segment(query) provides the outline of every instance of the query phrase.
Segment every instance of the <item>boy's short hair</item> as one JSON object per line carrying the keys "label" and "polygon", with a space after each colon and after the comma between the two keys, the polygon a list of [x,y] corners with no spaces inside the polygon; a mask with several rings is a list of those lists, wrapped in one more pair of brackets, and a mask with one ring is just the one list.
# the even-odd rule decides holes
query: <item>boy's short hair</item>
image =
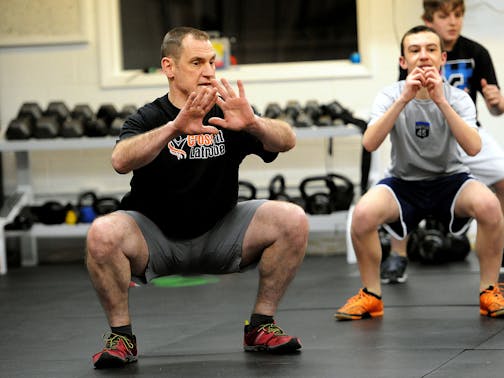
{"label": "boy's short hair", "polygon": [[433,16],[436,11],[441,10],[447,12],[447,13],[459,8],[461,8],[463,15],[465,12],[465,7],[464,0],[423,0],[424,15],[422,15],[422,19],[429,22],[433,22]]}
{"label": "boy's short hair", "polygon": [[440,50],[443,51],[445,50],[443,41],[439,34],[433,29],[425,25],[418,25],[408,30],[403,36],[401,40],[400,46],[401,54],[404,58],[404,41],[408,36],[424,32],[430,32],[434,34],[438,37],[439,42]]}

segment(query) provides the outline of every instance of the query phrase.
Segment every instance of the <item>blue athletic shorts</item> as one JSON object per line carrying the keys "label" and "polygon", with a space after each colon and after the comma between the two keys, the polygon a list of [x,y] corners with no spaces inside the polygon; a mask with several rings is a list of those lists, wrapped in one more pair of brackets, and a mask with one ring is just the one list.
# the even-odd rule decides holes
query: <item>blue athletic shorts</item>
{"label": "blue athletic shorts", "polygon": [[254,267],[256,263],[246,267],[240,267],[244,235],[258,207],[263,204],[266,200],[252,200],[241,202],[223,218],[209,231],[195,238],[186,240],[169,239],[162,232],[151,220],[140,213],[135,211],[124,211],[133,218],[139,227],[147,243],[149,252],[149,259],[144,276],[140,277],[131,277],[135,282],[146,283],[157,277],[175,274],[222,274],[238,272]]}
{"label": "blue athletic shorts", "polygon": [[400,209],[400,218],[395,222],[383,225],[384,228],[395,238],[401,240],[417,226],[419,222],[428,216],[432,216],[441,222],[446,230],[453,234],[458,235],[464,233],[470,224],[471,218],[466,218],[456,217],[454,213],[454,208],[456,200],[464,185],[470,180],[475,180],[472,176],[467,173],[460,173],[442,177],[432,180],[408,181],[393,177],[386,177],[376,184],[381,185],[389,189],[395,198]]}

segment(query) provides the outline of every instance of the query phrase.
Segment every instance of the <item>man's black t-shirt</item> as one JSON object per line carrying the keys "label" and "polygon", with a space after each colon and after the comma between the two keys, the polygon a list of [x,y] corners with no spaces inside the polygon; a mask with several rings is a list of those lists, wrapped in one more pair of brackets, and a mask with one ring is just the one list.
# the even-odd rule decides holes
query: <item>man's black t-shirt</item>
{"label": "man's black t-shirt", "polygon": [[[219,134],[183,135],[171,140],[153,161],[145,166],[134,171],[130,184],[131,190],[122,204],[122,208],[138,211],[156,223],[167,237],[182,239],[194,238],[209,230],[212,226],[236,205],[238,194],[238,171],[240,163],[248,154],[255,154],[261,157],[264,162],[272,162],[279,154],[266,151],[258,139],[246,132],[237,132],[219,128]],[[167,94],[142,107],[126,120],[120,135],[121,140],[143,133],[163,125],[175,118],[180,110],[170,103]],[[208,119],[214,116],[223,117],[222,111],[216,105],[205,117],[203,124],[208,124]]]}

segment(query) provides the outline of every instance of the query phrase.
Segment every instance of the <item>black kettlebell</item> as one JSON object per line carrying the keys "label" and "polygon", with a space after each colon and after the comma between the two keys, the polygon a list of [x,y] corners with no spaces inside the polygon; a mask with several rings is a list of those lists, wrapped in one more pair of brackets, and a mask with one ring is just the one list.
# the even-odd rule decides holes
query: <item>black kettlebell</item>
{"label": "black kettlebell", "polygon": [[386,260],[389,255],[390,255],[391,249],[391,238],[387,231],[382,227],[381,226],[378,230],[379,238],[382,251],[382,261]]}
{"label": "black kettlebell", "polygon": [[269,193],[269,200],[277,200],[290,202],[291,200],[290,196],[286,192],[286,185],[284,175],[278,174],[273,177],[270,181],[268,189]]}
{"label": "black kettlebell", "polygon": [[32,213],[34,214],[36,221],[41,223],[50,225],[59,224],[63,223],[65,221],[66,211],[66,207],[58,201],[51,201],[46,202],[40,206],[32,206]]}
{"label": "black kettlebell", "polygon": [[[349,179],[342,175],[330,173],[324,176],[316,176],[305,178],[301,183],[299,187],[302,198],[305,204],[305,209],[308,214],[329,214],[335,211],[348,210],[353,200],[354,194],[354,185]],[[318,188],[319,190],[309,195],[309,186]]]}
{"label": "black kettlebell", "polygon": [[447,252],[447,258],[451,261],[464,261],[470,252],[471,251],[471,247],[469,239],[466,234],[458,235],[448,234],[446,238]]}
{"label": "black kettlebell", "polygon": [[[330,184],[327,176],[311,176],[313,177],[308,177],[302,180],[299,186],[300,193],[305,205],[305,211],[309,214],[329,214],[332,212],[330,192]],[[310,193],[308,192],[315,187],[317,191]]]}
{"label": "black kettlebell", "polygon": [[119,209],[120,205],[120,201],[117,198],[113,197],[97,197],[94,202],[93,205],[93,209],[97,217],[98,216],[108,214],[113,212]]}
{"label": "black kettlebell", "polygon": [[430,264],[434,265],[443,263],[448,261],[447,246],[447,237],[442,223],[429,216],[425,221],[425,227],[419,226],[411,233],[407,248],[408,256],[412,260],[417,260],[425,264]]}
{"label": "black kettlebell", "polygon": [[354,197],[354,186],[352,182],[346,177],[342,175],[333,173],[329,173],[327,176],[329,180],[328,185],[330,189],[330,193],[332,208],[333,211],[347,210],[349,209]]}
{"label": "black kettlebell", "polygon": [[256,198],[257,189],[256,188],[251,182],[243,180],[238,181],[238,202],[241,202],[254,199]]}

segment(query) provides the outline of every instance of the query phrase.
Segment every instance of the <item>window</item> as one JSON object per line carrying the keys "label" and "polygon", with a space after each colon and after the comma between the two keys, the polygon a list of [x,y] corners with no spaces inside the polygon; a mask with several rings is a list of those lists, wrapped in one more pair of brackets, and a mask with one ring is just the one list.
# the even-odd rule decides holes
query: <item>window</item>
{"label": "window", "polygon": [[120,0],[120,10],[123,69],[146,69],[150,67],[159,67],[160,56],[159,49],[164,34],[174,26],[193,26],[211,33],[217,36],[229,38],[232,55],[238,64],[272,63],[348,59],[351,53],[358,51],[356,0],[240,0]]}
{"label": "window", "polygon": [[[148,24],[143,26],[144,32],[132,36],[137,39],[138,56],[146,56],[152,54],[149,60],[145,60],[126,63],[123,53],[123,40],[121,22],[121,0],[96,1],[97,13],[97,40],[99,47],[100,82],[103,88],[166,87],[166,78],[160,72],[151,72],[145,73],[143,69],[152,67],[159,68],[160,64],[159,50],[162,38],[169,27],[158,23],[158,19],[167,20],[159,17],[159,9],[151,6],[161,0],[136,0],[137,5],[140,4],[141,9],[137,9],[137,14],[126,21],[129,32],[139,28],[142,20],[152,20]],[[361,64],[351,63],[348,59],[348,53],[343,49],[330,47],[321,43],[318,48],[309,47],[302,45],[298,48],[290,48],[291,50],[308,51],[316,51],[309,54],[311,59],[331,59],[327,60],[298,61],[268,64],[245,64],[244,60],[248,57],[236,56],[240,63],[225,70],[224,76],[232,82],[239,79],[249,82],[261,82],[301,80],[320,80],[340,78],[361,78],[371,76],[367,64],[370,57],[367,42],[372,36],[369,22],[364,22],[371,17],[370,11],[373,0],[353,0],[348,3],[356,4],[356,13],[351,16],[339,13],[330,15],[331,22],[338,25],[348,18],[356,19],[357,14],[358,34],[352,34],[353,42],[346,45],[358,47],[361,58]],[[347,2],[346,0],[306,0],[306,3],[326,4]],[[237,45],[239,38],[230,34],[234,41],[231,46],[234,50],[233,55],[239,51]],[[332,38],[330,42],[347,40],[338,32],[333,33],[338,38]],[[321,55],[322,51],[340,54],[330,58],[325,55]],[[216,0],[202,0],[197,3],[201,7],[207,2],[213,4]],[[192,5],[192,0],[169,0],[182,4],[189,1]],[[244,4],[245,0],[239,1],[230,1],[230,4]],[[288,19],[284,17],[280,23],[286,23]],[[270,0],[264,7],[268,9]],[[127,66],[140,68],[135,69],[127,68]],[[347,49],[353,51],[353,47]],[[231,23],[230,19],[225,22]],[[255,16],[260,18],[261,14]]]}

